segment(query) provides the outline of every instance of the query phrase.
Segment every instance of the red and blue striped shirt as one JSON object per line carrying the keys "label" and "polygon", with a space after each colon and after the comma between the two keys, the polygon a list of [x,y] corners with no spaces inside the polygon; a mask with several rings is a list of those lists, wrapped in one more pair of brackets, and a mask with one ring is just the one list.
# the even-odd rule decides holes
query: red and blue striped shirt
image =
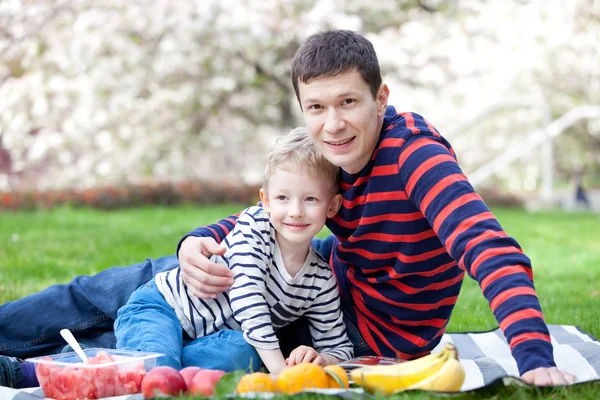
{"label": "red and blue striped shirt", "polygon": [[[534,287],[531,263],[516,241],[507,235],[460,169],[450,144],[422,117],[414,113],[398,113],[391,105],[387,110],[379,140],[369,163],[357,174],[342,173],[340,187],[343,203],[339,213],[326,224],[336,238],[330,260],[343,300],[349,302],[354,315],[350,316],[358,326],[365,341],[379,355],[409,359],[427,354],[439,343],[459,294],[465,272],[478,282],[509,343],[521,374],[534,368],[555,366],[549,334]],[[235,216],[213,225],[198,229],[188,234],[194,236],[210,236],[219,242],[235,225]]]}

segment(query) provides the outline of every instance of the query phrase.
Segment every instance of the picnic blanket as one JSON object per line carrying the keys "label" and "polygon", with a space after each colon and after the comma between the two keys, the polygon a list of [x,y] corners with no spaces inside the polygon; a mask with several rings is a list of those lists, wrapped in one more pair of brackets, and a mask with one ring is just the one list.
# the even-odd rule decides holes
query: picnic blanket
{"label": "picnic blanket", "polygon": [[[448,333],[444,334],[440,343],[432,352],[440,351],[443,345],[448,342],[453,343],[458,349],[460,355],[461,363],[465,369],[465,381],[460,391],[471,391],[487,387],[492,384],[509,384],[520,381],[513,379],[502,379],[508,377],[519,377],[516,361],[512,356],[507,342],[502,332],[498,328],[488,332],[458,333]],[[548,325],[554,349],[554,355],[558,368],[569,372],[577,377],[577,382],[586,382],[600,379],[600,341],[575,326],[559,325]],[[41,388],[33,388],[17,390],[4,387],[0,387],[0,400],[39,400],[45,397]],[[328,393],[343,398],[352,398],[361,393],[361,390],[343,390],[329,389],[321,392]],[[117,400],[140,400],[144,398],[141,394],[125,396],[119,396],[111,398]]]}

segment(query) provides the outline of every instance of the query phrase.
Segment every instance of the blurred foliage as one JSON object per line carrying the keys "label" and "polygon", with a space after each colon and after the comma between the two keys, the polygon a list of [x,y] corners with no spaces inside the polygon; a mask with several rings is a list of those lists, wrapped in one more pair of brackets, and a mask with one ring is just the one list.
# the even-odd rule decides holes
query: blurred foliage
{"label": "blurred foliage", "polygon": [[[486,2],[475,0],[297,0],[172,2],[167,0],[46,0],[3,0],[0,5],[0,190],[83,189],[100,185],[198,179],[236,179],[254,184],[260,180],[266,150],[281,130],[303,123],[289,77],[290,61],[302,40],[319,30],[339,28],[361,31],[374,43],[391,93],[391,103],[401,110],[412,110],[424,115],[452,142],[467,174],[487,162],[494,155],[518,145],[530,130],[540,128],[548,122],[548,111],[553,119],[584,103],[600,104],[600,78],[597,61],[600,57],[600,3],[590,0],[556,1],[513,0]],[[556,169],[566,183],[574,173],[586,173],[591,183],[600,173],[600,120],[579,121],[555,141]],[[537,154],[531,154],[488,182],[493,185],[520,191],[525,180],[538,182],[543,168]],[[478,118],[482,111],[515,100],[535,105],[508,109]]]}

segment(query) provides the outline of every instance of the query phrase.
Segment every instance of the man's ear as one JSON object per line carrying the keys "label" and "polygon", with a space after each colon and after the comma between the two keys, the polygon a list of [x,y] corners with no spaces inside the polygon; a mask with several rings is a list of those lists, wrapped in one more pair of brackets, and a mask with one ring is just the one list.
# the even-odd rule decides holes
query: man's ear
{"label": "man's ear", "polygon": [[327,218],[333,218],[337,213],[342,203],[342,198],[341,194],[337,194],[331,201],[329,207],[327,211]]}
{"label": "man's ear", "polygon": [[262,187],[259,191],[259,195],[262,206],[267,212],[270,212],[269,201],[268,196],[263,188]]}
{"label": "man's ear", "polygon": [[376,100],[378,104],[377,106],[378,108],[378,116],[380,117],[384,117],[385,113],[388,103],[389,94],[389,90],[388,86],[384,83],[382,83],[378,91]]}

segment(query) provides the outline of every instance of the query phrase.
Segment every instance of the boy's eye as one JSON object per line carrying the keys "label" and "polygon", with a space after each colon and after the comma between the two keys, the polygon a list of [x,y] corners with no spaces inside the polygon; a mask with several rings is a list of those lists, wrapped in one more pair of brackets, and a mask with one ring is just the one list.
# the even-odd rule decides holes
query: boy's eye
{"label": "boy's eye", "polygon": [[283,195],[278,195],[280,196],[276,196],[276,199],[280,201],[286,200],[287,197]]}
{"label": "boy's eye", "polygon": [[317,201],[317,198],[312,196],[310,196],[306,198],[306,201],[312,202]]}

